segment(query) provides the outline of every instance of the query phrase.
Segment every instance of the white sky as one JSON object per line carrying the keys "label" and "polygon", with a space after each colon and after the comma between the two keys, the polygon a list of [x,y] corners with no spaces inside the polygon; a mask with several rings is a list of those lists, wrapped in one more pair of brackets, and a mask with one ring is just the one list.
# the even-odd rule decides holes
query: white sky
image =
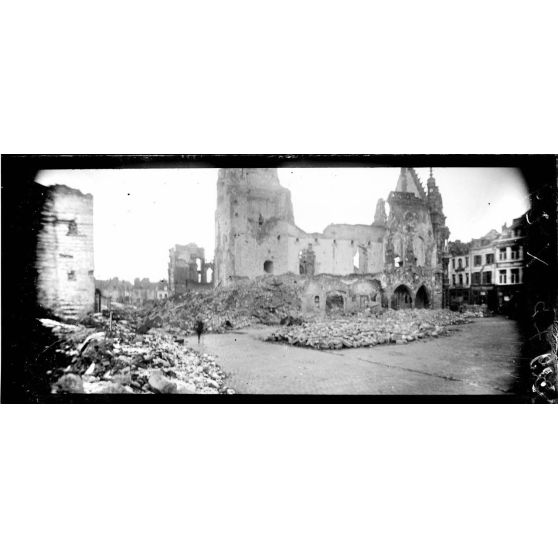
{"label": "white sky", "polygon": [[[129,280],[146,277],[156,281],[167,277],[168,251],[172,245],[193,242],[205,248],[207,261],[213,258],[214,244],[217,169],[186,169],[169,169],[48,170],[40,172],[36,181],[44,185],[63,184],[94,195],[95,278],[102,279],[116,276]],[[395,189],[400,168],[285,168],[278,171],[281,184],[291,190],[296,224],[307,232],[321,232],[329,223],[371,224],[379,197],[387,199],[389,192]],[[459,239],[465,241],[481,236],[493,228],[499,231],[504,222],[509,223],[528,209],[528,195],[518,170],[505,168],[434,168],[434,175],[442,196],[452,240]],[[425,188],[430,169],[416,168]]]}

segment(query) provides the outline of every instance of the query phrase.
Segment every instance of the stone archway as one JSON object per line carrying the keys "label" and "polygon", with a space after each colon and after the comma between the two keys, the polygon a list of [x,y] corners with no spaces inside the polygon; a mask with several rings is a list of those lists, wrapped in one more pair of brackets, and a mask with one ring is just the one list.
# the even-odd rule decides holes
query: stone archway
{"label": "stone archway", "polygon": [[396,310],[403,309],[409,309],[413,307],[413,301],[411,292],[409,288],[402,284],[395,289],[391,299],[391,307]]}
{"label": "stone archway", "polygon": [[384,292],[384,288],[383,290],[380,280],[374,279],[370,281],[374,290],[372,294],[371,295],[371,301],[381,303],[383,296]]}
{"label": "stone archway", "polygon": [[327,293],[326,298],[326,313],[343,313],[346,308],[346,293],[339,291],[332,291]]}
{"label": "stone archway", "polygon": [[420,285],[422,286],[417,290],[415,297],[415,308],[422,309],[431,307],[431,298],[429,293],[427,289],[424,285]]}

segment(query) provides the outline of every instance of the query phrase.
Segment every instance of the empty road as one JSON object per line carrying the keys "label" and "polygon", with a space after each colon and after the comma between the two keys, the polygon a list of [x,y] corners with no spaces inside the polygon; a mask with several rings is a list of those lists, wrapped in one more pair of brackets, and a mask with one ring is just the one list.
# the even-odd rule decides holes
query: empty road
{"label": "empty road", "polygon": [[[264,326],[246,329],[225,334],[209,334],[204,336],[201,350],[216,357],[218,362],[228,374],[226,384],[242,394],[331,394],[382,395],[500,395],[512,392],[516,380],[520,346],[519,334],[515,322],[501,317],[476,319],[473,323],[452,327],[450,336],[418,341],[403,345],[388,344],[367,348],[346,349],[337,351],[323,351],[266,342],[262,340],[273,328]],[[186,344],[198,349],[197,341],[189,337]]]}

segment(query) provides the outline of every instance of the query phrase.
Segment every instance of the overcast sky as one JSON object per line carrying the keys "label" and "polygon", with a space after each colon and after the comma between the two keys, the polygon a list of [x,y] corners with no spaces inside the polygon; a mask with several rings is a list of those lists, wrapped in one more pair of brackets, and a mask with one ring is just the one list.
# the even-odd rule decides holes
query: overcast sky
{"label": "overcast sky", "polygon": [[[41,171],[36,180],[43,185],[63,184],[94,195],[95,275],[98,280],[116,276],[129,280],[146,277],[156,281],[167,277],[168,251],[172,245],[193,242],[205,248],[207,260],[213,259],[217,169],[108,169],[104,170],[57,170]],[[386,197],[395,188],[400,168],[366,168],[285,168],[278,171],[281,184],[291,190],[296,224],[307,232],[320,232],[330,223],[370,224],[373,220],[377,199]],[[499,230],[505,222],[509,223],[528,209],[527,191],[518,170],[506,168],[434,168],[434,174],[442,196],[452,240],[459,239],[465,241],[481,236],[493,228]],[[430,169],[416,168],[425,188]]]}

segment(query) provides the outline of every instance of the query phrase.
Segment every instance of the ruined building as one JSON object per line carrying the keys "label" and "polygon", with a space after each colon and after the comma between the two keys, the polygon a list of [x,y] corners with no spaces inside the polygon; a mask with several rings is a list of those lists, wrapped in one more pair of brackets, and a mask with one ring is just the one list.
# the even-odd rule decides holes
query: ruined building
{"label": "ruined building", "polygon": [[276,169],[220,169],[217,184],[215,285],[225,285],[243,278],[252,278],[266,274],[280,275],[290,273],[299,275],[304,282],[303,310],[323,311],[333,305],[349,310],[361,309],[374,303],[396,308],[409,307],[442,306],[442,257],[450,231],[446,228],[441,195],[431,171],[426,192],[413,168],[402,168],[395,190],[388,197],[389,217],[383,200],[379,200],[371,224],[331,224],[321,233],[307,233],[295,225],[290,191],[280,185]]}
{"label": "ruined building", "polygon": [[56,185],[45,189],[46,195],[42,216],[42,229],[39,234],[37,249],[37,280],[38,300],[41,306],[49,310],[55,315],[64,319],[78,319],[93,310],[95,298],[93,233],[93,198],[91,194],[84,194],[78,190],[61,185]]}
{"label": "ruined building", "polygon": [[176,245],[169,250],[168,283],[168,288],[171,295],[181,294],[194,287],[198,288],[206,286],[211,287],[213,283],[213,263],[205,261],[205,249],[193,243],[185,245]]}

